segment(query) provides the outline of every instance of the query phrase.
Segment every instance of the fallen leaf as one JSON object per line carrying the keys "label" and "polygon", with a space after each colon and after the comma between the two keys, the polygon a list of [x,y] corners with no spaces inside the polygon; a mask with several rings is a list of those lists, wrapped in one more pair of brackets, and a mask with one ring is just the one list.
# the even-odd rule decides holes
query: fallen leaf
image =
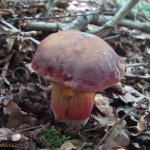
{"label": "fallen leaf", "polygon": [[30,114],[26,114],[20,110],[20,109],[16,103],[12,100],[10,100],[8,104],[6,104],[8,105],[4,107],[4,112],[5,114],[9,114],[10,116],[8,121],[10,122],[8,123],[7,123],[6,127],[9,128],[16,128],[20,126],[21,125],[26,123],[31,125],[31,126],[35,125],[37,120],[35,119],[37,118],[33,118]]}
{"label": "fallen leaf", "polygon": [[66,150],[77,150],[77,148],[70,142],[67,142],[63,143],[63,145],[59,148]]}
{"label": "fallen leaf", "polygon": [[139,102],[145,98],[145,95],[144,95],[140,93],[136,90],[130,86],[124,86],[123,90],[127,92],[125,95],[117,95],[123,102],[127,103],[131,102],[129,103],[135,103]]}
{"label": "fallen leaf", "polygon": [[75,146],[77,150],[82,150],[83,148],[87,143],[82,141],[83,140],[74,139],[72,140],[68,140],[68,142],[70,142]]}
{"label": "fallen leaf", "polygon": [[0,40],[4,42],[1,42],[0,45],[2,47],[4,47],[4,49],[8,52],[10,52],[11,51],[14,44],[14,42],[17,36],[20,32],[19,30],[13,29],[9,29],[1,25],[0,26]]}
{"label": "fallen leaf", "polygon": [[128,149],[124,146],[128,146],[130,142],[130,140],[128,136],[127,135],[124,130],[126,129],[124,129],[125,123],[125,121],[120,122],[122,123],[116,125],[109,135],[105,142],[104,146],[103,146],[102,150],[117,150],[121,149],[126,150]]}
{"label": "fallen leaf", "polygon": [[135,128],[137,131],[137,133],[136,134],[132,134],[133,136],[137,136],[141,134],[146,128],[147,130],[147,119],[146,115],[142,115],[140,119],[137,124],[137,126],[135,126]]}
{"label": "fallen leaf", "polygon": [[97,113],[97,116],[92,114],[92,118],[93,117],[103,126],[107,125],[108,126],[113,126],[116,122],[117,120],[114,114],[113,113],[113,109],[110,105],[109,107],[109,100],[108,98],[103,96],[100,94],[96,94],[95,99],[94,99],[96,107],[100,110],[101,113],[105,115],[103,117],[101,114]]}

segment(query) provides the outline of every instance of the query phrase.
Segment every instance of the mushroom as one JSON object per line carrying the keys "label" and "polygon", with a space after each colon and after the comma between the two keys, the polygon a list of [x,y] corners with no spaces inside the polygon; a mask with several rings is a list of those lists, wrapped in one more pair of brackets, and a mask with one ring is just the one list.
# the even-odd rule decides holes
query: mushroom
{"label": "mushroom", "polygon": [[53,34],[45,38],[39,45],[35,53],[31,64],[33,69],[38,73],[43,76],[49,76],[52,83],[51,103],[52,107],[55,117],[56,121],[63,121],[67,123],[71,121],[77,121],[81,124],[84,125],[87,121],[92,110],[94,103],[95,92],[100,91],[109,87],[119,82],[124,74],[125,70],[124,62],[108,44],[102,39],[94,35],[74,30],[69,30],[65,31],[61,31]]}

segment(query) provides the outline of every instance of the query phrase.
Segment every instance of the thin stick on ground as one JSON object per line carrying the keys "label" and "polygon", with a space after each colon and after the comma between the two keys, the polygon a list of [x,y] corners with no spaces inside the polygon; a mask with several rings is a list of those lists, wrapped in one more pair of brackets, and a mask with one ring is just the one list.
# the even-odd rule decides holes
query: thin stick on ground
{"label": "thin stick on ground", "polygon": [[[15,29],[16,31],[21,31],[19,30],[18,29],[7,22],[5,21],[0,17],[0,24],[3,24],[4,25],[10,29]],[[30,36],[30,40],[36,44],[38,45],[40,42],[37,40],[31,37]],[[22,32],[20,32],[20,33],[21,33]]]}
{"label": "thin stick on ground", "polygon": [[127,67],[131,67],[144,66],[148,66],[150,64],[148,63],[136,63],[132,64],[127,64],[125,65],[126,69]]}
{"label": "thin stick on ground", "polygon": [[[27,128],[13,132],[12,131],[13,134],[22,132],[35,129],[40,128],[42,128],[42,125],[38,125],[40,126],[36,126]],[[5,135],[3,135],[1,136],[0,134],[0,138],[5,137]]]}
{"label": "thin stick on ground", "polygon": [[134,79],[141,79],[150,80],[150,75],[146,75],[144,76],[140,75],[128,74],[124,74],[124,77]]}
{"label": "thin stick on ground", "polygon": [[[118,24],[120,26],[124,26],[129,28],[136,29],[148,32],[149,34],[150,32],[150,23],[148,22],[139,22],[126,19],[122,19]],[[113,19],[113,16],[107,15],[108,16],[104,15],[106,16],[99,15],[98,19],[94,22],[92,23],[100,26],[101,26],[106,23]],[[109,26],[108,27],[109,29]]]}
{"label": "thin stick on ground", "polygon": [[75,15],[70,15],[58,16],[44,17],[37,17],[23,18],[14,18],[10,19],[13,21],[26,20],[41,20],[44,19],[42,20],[49,19],[55,19],[69,17],[84,17],[92,15],[97,15],[101,12],[97,11],[93,12],[88,11],[88,13]]}

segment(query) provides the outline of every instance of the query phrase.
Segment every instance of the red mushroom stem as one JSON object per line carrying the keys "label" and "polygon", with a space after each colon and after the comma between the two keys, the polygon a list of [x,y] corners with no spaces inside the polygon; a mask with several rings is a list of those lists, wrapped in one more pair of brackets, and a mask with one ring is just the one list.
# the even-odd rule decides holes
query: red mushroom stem
{"label": "red mushroom stem", "polygon": [[94,101],[95,93],[83,93],[75,91],[63,85],[52,83],[52,89],[51,102],[52,106],[55,116],[56,121],[63,121],[67,123],[71,121],[79,121],[81,125],[82,124],[84,125],[87,121],[92,110],[94,103]]}

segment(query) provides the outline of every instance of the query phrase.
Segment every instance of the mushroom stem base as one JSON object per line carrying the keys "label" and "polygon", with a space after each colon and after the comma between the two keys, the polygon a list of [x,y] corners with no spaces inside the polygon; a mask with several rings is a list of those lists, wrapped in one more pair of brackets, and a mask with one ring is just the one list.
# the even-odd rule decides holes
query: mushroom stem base
{"label": "mushroom stem base", "polygon": [[78,121],[79,123],[84,125],[88,120],[90,114],[92,110],[94,103],[94,99],[95,93],[83,93],[75,91],[65,86],[53,83],[52,84],[52,90],[51,101],[53,112],[54,112],[56,121],[62,121],[67,123],[71,121]]}

